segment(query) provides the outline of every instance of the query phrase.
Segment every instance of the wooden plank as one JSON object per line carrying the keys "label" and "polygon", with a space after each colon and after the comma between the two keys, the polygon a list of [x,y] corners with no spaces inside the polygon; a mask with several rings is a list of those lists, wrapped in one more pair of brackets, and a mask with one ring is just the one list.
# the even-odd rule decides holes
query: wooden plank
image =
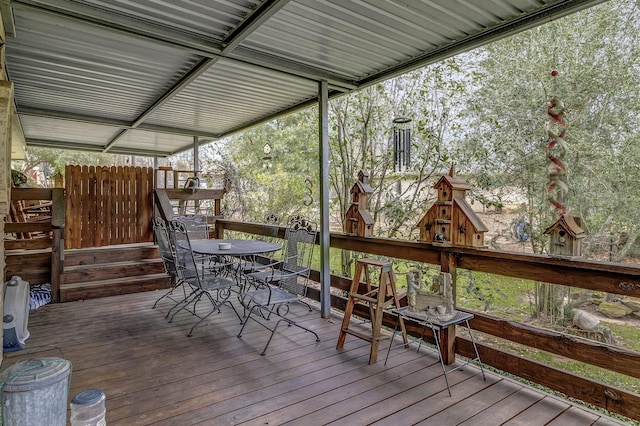
{"label": "wooden plank", "polygon": [[[457,267],[499,275],[532,280],[536,279],[551,283],[601,291],[635,297],[640,297],[640,265],[602,262],[580,259],[553,258],[549,256],[507,252],[495,250],[457,247],[437,247],[428,243],[380,238],[361,238],[338,233],[330,233],[331,248],[335,248],[410,260],[439,265],[441,260],[441,252],[446,252],[456,259]],[[254,224],[246,224],[220,218],[216,228],[259,234],[262,232],[253,228]]]}
{"label": "wooden plank", "polygon": [[102,218],[103,222],[102,227],[102,245],[105,246],[110,244],[111,238],[111,233],[113,217],[113,210],[112,206],[113,202],[112,197],[113,181],[113,177],[111,173],[111,168],[104,166],[101,171],[102,177],[102,194],[103,198],[102,203]]}
{"label": "wooden plank", "polygon": [[65,192],[63,188],[52,188],[52,198],[51,219],[52,227],[57,228],[63,228],[65,224]]}
{"label": "wooden plank", "polygon": [[145,168],[143,175],[143,189],[141,195],[141,204],[140,223],[142,227],[142,236],[141,241],[152,241],[153,239],[151,222],[153,215],[153,189],[154,185],[153,176],[153,168]]}
{"label": "wooden plank", "polygon": [[[485,391],[476,393],[470,396],[463,401],[447,408],[419,423],[423,425],[430,424],[453,424],[457,425],[489,407],[493,410],[496,404],[521,389],[521,387],[511,382],[505,381],[498,381]],[[477,377],[476,380],[481,380],[481,377]]]}
{"label": "wooden plank", "polygon": [[154,189],[154,197],[158,211],[160,215],[165,221],[169,221],[174,217],[173,210],[169,198],[165,189]]}
{"label": "wooden plank", "polygon": [[106,263],[132,260],[155,259],[159,259],[160,255],[158,247],[149,243],[140,243],[138,244],[123,245],[67,250],[65,253],[65,262],[66,266],[89,265],[99,263]]}
{"label": "wooden plank", "polygon": [[604,345],[596,341],[551,330],[539,328],[522,323],[508,320],[482,313],[474,312],[475,318],[470,322],[473,329],[524,345],[604,368],[633,377],[640,378],[640,353],[611,345]]}
{"label": "wooden plank", "polygon": [[[630,418],[640,419],[640,395],[620,389],[615,387],[530,360],[520,356],[514,355],[477,343],[479,352],[483,363],[493,366],[501,370],[542,385],[582,401],[623,415]],[[458,336],[456,340],[456,350],[462,355],[468,357],[474,354],[471,342]],[[608,370],[611,366],[605,366]]]}
{"label": "wooden plank", "polygon": [[11,201],[26,200],[52,200],[53,198],[52,191],[54,190],[51,188],[23,188],[11,187]]}
{"label": "wooden plank", "polygon": [[551,397],[546,397],[528,408],[517,416],[505,423],[505,425],[514,426],[523,425],[521,426],[530,425],[534,422],[537,424],[546,424],[558,416],[563,412],[569,408],[569,404]]}
{"label": "wooden plank", "polygon": [[493,426],[502,424],[514,417],[540,400],[545,397],[546,394],[524,387],[494,404],[490,407],[480,411],[465,421],[459,424],[459,426]]}
{"label": "wooden plank", "polygon": [[80,197],[81,195],[81,207],[78,219],[80,223],[80,233],[78,243],[80,248],[81,247],[91,246],[87,244],[93,236],[87,235],[92,230],[88,229],[87,219],[90,214],[89,184],[89,167],[85,165],[81,167],[80,175],[81,187]]}
{"label": "wooden plank", "polygon": [[96,170],[95,166],[87,166],[86,173],[87,191],[84,195],[83,205],[86,202],[86,215],[83,215],[83,223],[87,230],[83,234],[83,246],[90,247],[98,245],[97,236],[98,229],[97,228],[97,193]]}
{"label": "wooden plank", "polygon": [[576,407],[570,407],[552,421],[545,426],[577,426],[590,425],[594,423],[600,416],[594,413],[588,412],[584,410],[577,409]]}
{"label": "wooden plank", "polygon": [[65,169],[65,190],[66,194],[65,221],[65,248],[76,248],[80,246],[81,225],[80,221],[81,205],[81,189],[80,174],[81,170],[80,166],[67,165]]}
{"label": "wooden plank", "polygon": [[4,239],[4,250],[29,250],[51,248],[52,246],[52,239],[48,238],[36,238],[32,239],[20,239],[12,240]]}
{"label": "wooden plank", "polygon": [[104,180],[108,177],[103,175],[103,167],[95,167],[95,195],[96,199],[95,212],[95,222],[94,226],[95,232],[95,237],[94,246],[102,246],[106,244],[104,236],[105,214],[104,203],[105,199],[104,188]]}
{"label": "wooden plank", "polygon": [[224,195],[224,191],[219,189],[200,189],[194,193],[186,191],[182,189],[166,189],[165,191],[169,199],[174,200],[209,200],[222,199]]}
{"label": "wooden plank", "polygon": [[52,233],[52,244],[51,267],[50,265],[51,273],[49,282],[51,283],[52,300],[54,303],[60,300],[59,294],[60,288],[61,275],[63,271],[63,244],[62,240],[63,230],[60,228],[55,228]]}
{"label": "wooden plank", "polygon": [[52,230],[52,226],[50,222],[40,222],[22,223],[7,222],[5,225],[5,233],[26,233],[45,232],[49,232]]}
{"label": "wooden plank", "polygon": [[157,274],[165,271],[161,259],[148,259],[142,260],[113,263],[104,263],[92,265],[73,266],[66,266],[64,274],[64,284],[79,283],[88,283],[94,281],[109,279],[123,278],[142,275]]}
{"label": "wooden plank", "polygon": [[145,227],[148,223],[142,223],[147,219],[145,219],[144,193],[147,189],[146,184],[146,174],[143,172],[146,170],[141,167],[136,167],[136,179],[135,204],[136,208],[134,213],[136,218],[135,222],[136,236],[137,241],[142,241],[145,234]]}
{"label": "wooden plank", "polygon": [[63,302],[68,302],[80,300],[95,299],[110,297],[120,295],[160,290],[169,288],[171,281],[170,277],[166,274],[157,274],[129,278],[125,281],[122,279],[118,279],[98,281],[79,286],[68,286],[62,283],[60,291],[60,300]]}
{"label": "wooden plank", "polygon": [[117,185],[117,168],[113,165],[110,169],[109,182],[110,191],[109,192],[109,208],[110,212],[109,217],[109,221],[107,225],[108,230],[106,230],[106,241],[110,244],[117,242],[116,235],[118,222]]}

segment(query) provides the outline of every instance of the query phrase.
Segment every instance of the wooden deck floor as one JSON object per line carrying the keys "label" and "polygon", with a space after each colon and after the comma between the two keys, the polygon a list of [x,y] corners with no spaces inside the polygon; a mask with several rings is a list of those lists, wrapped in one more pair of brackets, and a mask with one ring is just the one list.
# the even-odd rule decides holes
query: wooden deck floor
{"label": "wooden deck floor", "polygon": [[318,332],[322,341],[317,344],[311,334],[295,328],[284,328],[275,337],[266,357],[259,355],[269,333],[258,325],[249,323],[241,339],[236,337],[240,325],[236,316],[227,308],[197,329],[191,339],[186,335],[195,318],[183,311],[172,324],[165,321],[168,304],[150,309],[160,292],[149,292],[44,306],[30,314],[29,322],[30,338],[24,351],[5,354],[2,370],[22,359],[61,355],[50,344],[60,349],[73,366],[69,397],[87,388],[101,388],[107,395],[107,424],[112,425],[156,424],[165,425],[216,425],[239,424],[264,425],[296,424],[303,425],[403,425],[418,424],[441,425],[612,425],[618,422],[492,373],[484,381],[477,366],[469,366],[448,375],[453,397],[448,396],[441,368],[431,348],[423,348],[418,355],[414,348],[394,347],[386,367],[383,363],[389,339],[383,342],[378,364],[368,365],[368,343],[348,335],[344,350],[335,350],[341,318],[322,319],[317,311],[310,313],[300,306],[292,309],[307,326]]}

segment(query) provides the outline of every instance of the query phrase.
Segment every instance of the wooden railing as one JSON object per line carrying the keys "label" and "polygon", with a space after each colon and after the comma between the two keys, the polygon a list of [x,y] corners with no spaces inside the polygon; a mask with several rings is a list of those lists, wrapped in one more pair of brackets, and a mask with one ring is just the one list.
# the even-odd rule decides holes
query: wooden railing
{"label": "wooden railing", "polygon": [[[554,258],[543,255],[523,254],[481,249],[434,246],[426,243],[378,238],[360,238],[332,232],[330,240],[331,248],[408,260],[441,266],[441,270],[450,272],[455,280],[457,268],[517,278],[533,280],[640,298],[640,266],[575,259]],[[471,323],[474,330],[536,349],[640,379],[640,353],[583,338],[500,318],[480,312],[473,312],[475,316]],[[583,401],[633,419],[640,419],[640,395],[618,388],[503,351],[488,344],[478,344],[483,363],[547,387]],[[222,236],[228,230],[257,234],[262,233],[262,225],[218,219],[216,223],[218,236]],[[473,357],[473,349],[470,341],[461,337],[455,337],[455,344],[450,345],[453,351],[467,357]],[[345,291],[349,288],[350,278],[332,275],[331,286]],[[331,295],[331,307],[343,310],[347,300],[341,296]],[[409,322],[408,332],[418,335],[423,329]],[[392,327],[396,320],[390,315],[385,315],[385,324]],[[320,292],[310,288],[309,297],[319,300]],[[364,308],[356,314],[368,317],[368,311]],[[311,277],[319,281],[318,271]]]}
{"label": "wooden railing", "polygon": [[[64,188],[11,188],[11,202],[24,204],[28,201],[49,202],[49,213],[44,220],[30,221],[28,219],[18,222],[5,223],[5,234],[13,235],[13,239],[5,239],[4,244],[6,259],[5,281],[15,274],[32,284],[51,283],[53,301],[58,301],[61,265],[63,260],[62,245],[64,234],[65,206],[64,197]],[[40,234],[39,238],[21,238],[27,235],[31,235]]]}

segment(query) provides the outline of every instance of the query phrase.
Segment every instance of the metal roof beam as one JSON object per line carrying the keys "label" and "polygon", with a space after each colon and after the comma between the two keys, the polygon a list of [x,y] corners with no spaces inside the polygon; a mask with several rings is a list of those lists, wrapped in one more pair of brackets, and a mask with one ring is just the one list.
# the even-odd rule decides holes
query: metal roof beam
{"label": "metal roof beam", "polygon": [[343,93],[358,89],[358,85],[349,77],[337,75],[314,67],[266,54],[242,47],[239,47],[225,57],[228,58],[264,68],[274,70],[315,81],[327,81],[331,89],[339,91]]}
{"label": "metal roof beam", "polygon": [[[26,139],[27,146],[32,147],[38,147],[58,149],[69,150],[77,150],[87,152],[94,152],[98,153],[103,152],[103,146],[99,145],[83,144],[71,143],[63,141],[39,139]],[[174,152],[156,151],[132,148],[117,147],[107,154],[138,155],[153,157],[156,156],[165,157],[169,157],[174,154]]]}
{"label": "metal roof beam", "polygon": [[222,49],[222,54],[226,55],[232,51],[265,22],[269,19],[289,3],[291,0],[267,0],[255,11],[235,28],[221,43]]}
{"label": "metal roof beam", "polygon": [[[46,118],[73,121],[87,124],[100,125],[125,129],[129,129],[133,128],[131,122],[122,120],[111,119],[102,117],[90,116],[66,113],[62,112],[30,108],[21,108],[17,111],[20,116],[29,116]],[[185,136],[194,136],[217,139],[220,135],[216,133],[199,131],[191,129],[179,128],[156,125],[142,123],[135,129],[139,130],[148,131]]]}
{"label": "metal roof beam", "polygon": [[204,58],[190,70],[185,75],[163,94],[141,114],[133,121],[129,129],[125,129],[105,145],[104,152],[109,151],[127,132],[140,126],[143,122],[148,117],[177,94],[185,87],[205,72],[214,64],[218,61],[218,57],[214,58]]}

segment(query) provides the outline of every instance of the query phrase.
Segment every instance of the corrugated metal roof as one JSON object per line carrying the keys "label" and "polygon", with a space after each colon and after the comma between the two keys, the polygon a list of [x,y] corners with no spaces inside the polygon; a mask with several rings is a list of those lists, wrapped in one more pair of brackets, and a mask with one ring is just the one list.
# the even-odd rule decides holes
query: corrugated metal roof
{"label": "corrugated metal roof", "polygon": [[183,0],[12,0],[1,16],[7,33],[6,56],[8,75],[15,85],[15,100],[28,145],[64,146],[85,149],[164,156],[193,146],[194,137],[214,140],[289,110],[309,104],[317,97],[318,81],[329,81],[332,96],[357,89],[598,3],[604,0],[212,0],[205,2]]}

